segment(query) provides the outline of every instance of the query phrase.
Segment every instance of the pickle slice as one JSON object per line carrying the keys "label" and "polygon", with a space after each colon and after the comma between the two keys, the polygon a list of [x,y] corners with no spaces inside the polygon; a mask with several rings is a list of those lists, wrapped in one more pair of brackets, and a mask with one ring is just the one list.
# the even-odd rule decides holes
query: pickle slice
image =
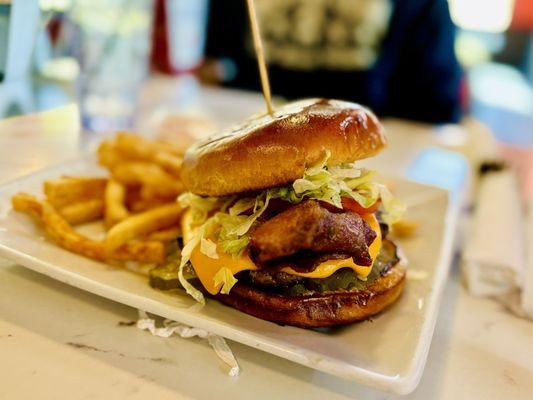
{"label": "pickle slice", "polygon": [[181,284],[179,283],[178,272],[178,267],[179,263],[172,262],[164,265],[158,266],[150,270],[149,275],[149,282],[150,286],[156,289],[165,290],[170,290],[174,289],[181,288]]}

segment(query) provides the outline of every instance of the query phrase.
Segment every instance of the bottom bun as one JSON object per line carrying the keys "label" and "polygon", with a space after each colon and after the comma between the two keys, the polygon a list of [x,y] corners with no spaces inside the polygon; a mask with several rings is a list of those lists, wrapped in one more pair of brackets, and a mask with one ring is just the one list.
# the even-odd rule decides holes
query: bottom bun
{"label": "bottom bun", "polygon": [[349,292],[345,291],[305,296],[286,296],[267,292],[251,285],[238,282],[227,295],[219,294],[214,297],[223,303],[246,313],[265,320],[283,324],[306,328],[328,327],[347,324],[366,319],[378,313],[396,301],[402,292],[405,285],[405,267],[397,263],[394,267],[363,290]]}

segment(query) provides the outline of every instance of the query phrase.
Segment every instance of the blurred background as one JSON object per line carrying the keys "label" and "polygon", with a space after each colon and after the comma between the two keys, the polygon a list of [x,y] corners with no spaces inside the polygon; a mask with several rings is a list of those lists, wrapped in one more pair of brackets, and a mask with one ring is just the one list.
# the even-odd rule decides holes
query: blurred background
{"label": "blurred background", "polygon": [[[393,0],[279,1],[256,0],[274,93],[288,98],[318,96],[345,98],[367,104],[379,114],[437,123],[456,122],[464,115],[472,115],[489,125],[498,138],[515,143],[532,144],[533,84],[533,2],[525,0]],[[49,109],[75,101],[79,104],[83,125],[88,131],[134,127],[143,85],[154,75],[180,76],[210,84],[258,90],[259,85],[249,38],[245,2],[240,0],[214,1],[199,0],[0,0],[0,118]]]}
{"label": "blurred background", "polygon": [[[514,150],[533,147],[533,1],[525,0],[256,0],[273,93],[278,100],[305,97],[336,97],[366,104],[381,116],[446,126],[468,119],[483,123],[515,158]],[[179,125],[168,116],[203,113],[197,102],[201,87],[223,86],[252,91],[260,89],[244,0],[0,0],[0,118],[49,110],[69,104],[76,104],[83,130],[87,132],[102,132],[120,129],[153,130],[173,130],[178,125],[200,130],[211,124],[207,119],[179,120]],[[224,111],[217,120],[224,120]]]}

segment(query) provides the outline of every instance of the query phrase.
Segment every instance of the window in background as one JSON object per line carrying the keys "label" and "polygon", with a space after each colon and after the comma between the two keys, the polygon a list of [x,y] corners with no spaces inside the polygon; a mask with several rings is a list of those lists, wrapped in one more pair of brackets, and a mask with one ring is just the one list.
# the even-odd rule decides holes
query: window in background
{"label": "window in background", "polygon": [[456,41],[456,50],[458,58],[467,71],[468,81],[471,97],[470,110],[473,116],[487,124],[501,141],[518,145],[533,146],[533,92],[532,88],[533,78],[532,68],[533,48],[533,3],[529,0],[449,0],[451,14],[454,22],[460,29]]}
{"label": "window in background", "polygon": [[466,30],[472,30],[488,32],[502,32],[508,29],[511,22],[515,0],[449,0],[450,8],[452,19],[457,26]]}

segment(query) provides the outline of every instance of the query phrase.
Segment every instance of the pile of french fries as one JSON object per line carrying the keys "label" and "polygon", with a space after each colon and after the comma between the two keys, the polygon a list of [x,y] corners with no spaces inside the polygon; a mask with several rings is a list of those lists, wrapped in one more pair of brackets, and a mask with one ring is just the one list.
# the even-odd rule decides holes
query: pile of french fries
{"label": "pile of french fries", "polygon": [[[163,262],[180,232],[179,225],[182,209],[175,199],[184,189],[179,176],[184,150],[162,141],[152,141],[129,133],[119,133],[115,138],[101,143],[98,150],[98,162],[109,170],[110,177],[62,177],[57,180],[44,182],[44,200],[25,193],[16,194],[12,199],[13,209],[31,216],[42,224],[48,236],[65,249],[87,257],[102,261],[132,261],[154,263]],[[93,240],[77,232],[74,226],[102,219],[106,229],[106,237],[102,240]]]}

